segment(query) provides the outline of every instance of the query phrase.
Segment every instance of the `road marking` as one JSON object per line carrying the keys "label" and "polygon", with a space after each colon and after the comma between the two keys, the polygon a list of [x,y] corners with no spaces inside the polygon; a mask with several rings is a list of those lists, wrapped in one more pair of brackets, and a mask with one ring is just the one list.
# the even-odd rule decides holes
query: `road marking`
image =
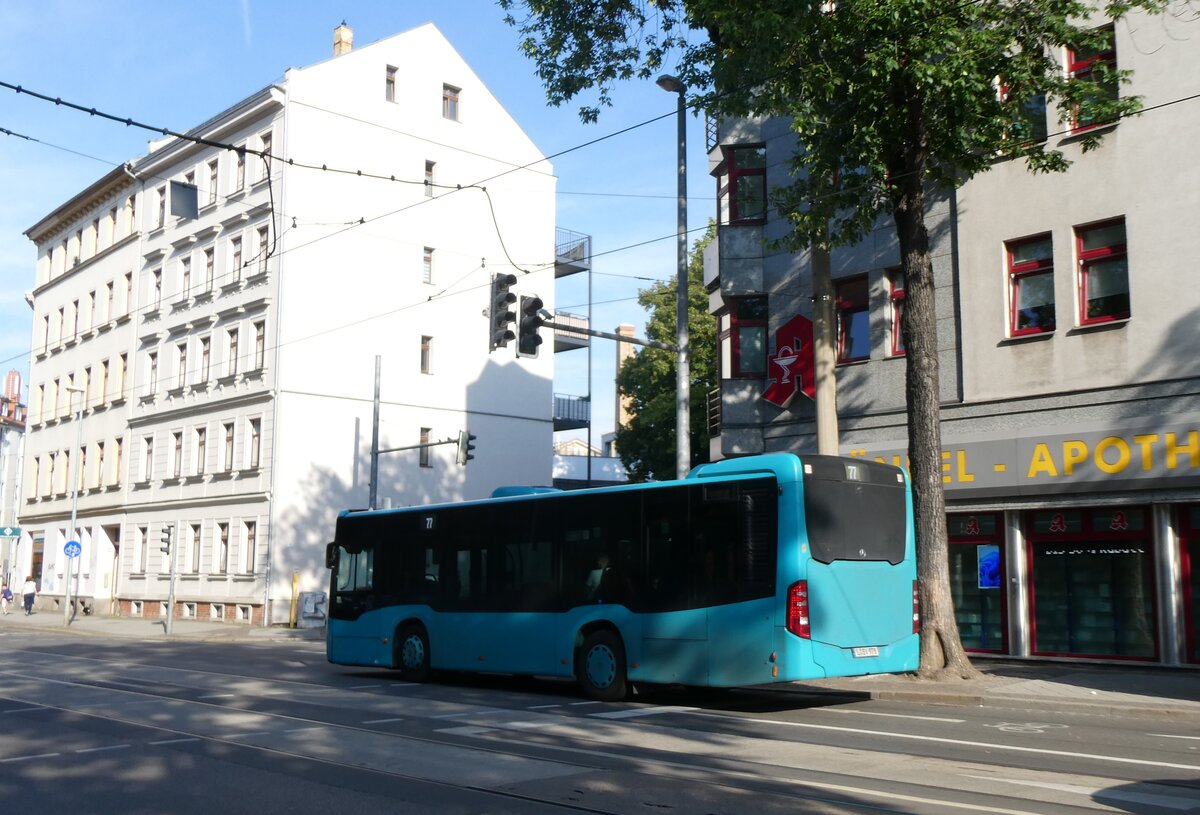
{"label": "road marking", "polygon": [[1200,736],[1173,735],[1171,734],[1154,734],[1152,733],[1147,735],[1154,737],[1168,738],[1190,740],[1200,740]]}
{"label": "road marking", "polygon": [[896,733],[809,723],[764,719],[749,719],[710,713],[691,713],[696,716],[743,722],[747,721],[781,726],[859,734],[872,736],[914,740],[945,744],[976,747],[989,750],[1018,752],[1088,759],[1105,762],[1189,770],[1200,770],[1200,764],[1186,764],[1145,760],[1107,755],[1102,755],[1000,744],[991,742],[981,742],[904,733]]}
{"label": "road marking", "polygon": [[200,739],[195,737],[189,737],[187,738],[181,738],[165,740],[161,740],[148,742],[149,745],[154,746],[159,746],[200,741]]}
{"label": "road marking", "polygon": [[326,729],[324,726],[312,726],[310,727],[296,728],[283,731],[285,734],[316,731],[322,731]]}
{"label": "road marking", "polygon": [[382,687],[381,685],[375,684],[370,685],[363,685],[351,686],[347,689],[353,690],[372,689]]}
{"label": "road marking", "polygon": [[833,708],[829,708],[821,711],[842,714],[849,714],[910,719],[948,723],[962,723],[966,720],[955,718],[934,717],[864,711],[858,710],[846,710]]}
{"label": "road marking", "polygon": [[270,735],[270,731],[260,731],[256,732],[252,732],[228,734],[216,737],[227,740],[240,739],[262,736],[266,735]]}
{"label": "road marking", "polygon": [[230,698],[234,698],[236,694],[228,693],[222,693],[218,694],[213,694],[201,696],[196,698],[203,700],[207,699]]}
{"label": "road marking", "polygon": [[693,707],[685,707],[663,706],[665,707],[641,708],[589,714],[591,718],[621,719],[634,718],[674,712],[687,712],[697,710]]}
{"label": "road marking", "polygon": [[56,757],[60,755],[60,753],[51,753],[0,759],[0,763],[12,763],[39,759],[44,758]]}
{"label": "road marking", "polygon": [[46,709],[42,707],[30,707],[26,708],[16,709],[4,711],[5,714],[19,713],[40,711]]}
{"label": "road marking", "polygon": [[124,749],[132,746],[128,744],[118,744],[120,745],[115,745],[100,747],[79,749],[74,752],[78,754],[90,753],[113,750]]}
{"label": "road marking", "polygon": [[469,716],[490,714],[499,713],[509,713],[512,711],[504,709],[489,708],[483,709],[470,710],[456,713],[446,714],[441,714],[429,717],[433,719],[448,719]]}
{"label": "road marking", "polygon": [[585,701],[581,702],[569,703],[569,706],[579,706],[598,705],[604,703],[597,701]]}
{"label": "road marking", "polygon": [[1040,723],[1034,722],[1019,723],[1009,722],[1004,722],[995,724],[985,724],[984,727],[995,728],[1005,732],[1009,732],[1042,735],[1046,730],[1067,729],[1069,725],[1061,724]]}
{"label": "road marking", "polygon": [[557,704],[548,704],[546,705],[541,705],[531,706],[527,709],[532,710],[548,709],[561,707],[563,705]]}
{"label": "road marking", "polygon": [[485,734],[495,732],[490,728],[471,726],[460,727],[436,730],[436,732],[454,735],[472,736]]}
{"label": "road marking", "polygon": [[404,720],[401,718],[385,718],[383,719],[365,720],[360,723],[365,724],[373,724],[386,723],[399,722]]}
{"label": "road marking", "polygon": [[[1197,804],[1196,797],[1184,798],[1175,795],[1128,791],[1097,786],[1093,787],[1060,783],[1006,778],[967,775],[963,777],[1008,783],[1016,785],[1047,789],[1086,796],[1100,802],[1109,801],[1117,801],[1180,810],[1193,811]],[[1151,782],[1140,782],[1151,788],[1162,788]]]}

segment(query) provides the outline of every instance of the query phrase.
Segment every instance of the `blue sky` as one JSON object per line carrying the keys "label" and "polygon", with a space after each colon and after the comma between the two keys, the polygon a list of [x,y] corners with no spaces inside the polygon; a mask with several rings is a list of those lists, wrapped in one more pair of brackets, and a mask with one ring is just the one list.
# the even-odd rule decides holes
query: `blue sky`
{"label": "blue sky", "polygon": [[[0,80],[177,132],[187,130],[296,68],[330,57],[334,28],[345,18],[359,47],[432,20],[543,152],[552,155],[662,115],[666,118],[553,159],[558,184],[557,225],[593,237],[593,327],[612,332],[619,323],[633,323],[643,337],[645,316],[635,301],[647,278],[672,279],[676,269],[675,97],[645,80],[622,85],[596,125],[581,124],[576,105],[549,108],[532,62],[518,52],[518,31],[507,26],[494,0],[452,0],[443,3],[276,0],[209,0],[203,3],[137,0],[5,0],[0,5],[0,31],[5,32],[5,48],[0,50]],[[145,153],[148,134],[0,88],[0,127],[38,141],[0,134],[0,373],[15,368],[27,377],[32,315],[23,297],[34,285],[35,248],[22,233],[54,208],[123,161]],[[714,182],[707,174],[702,118],[688,116],[689,228],[700,230],[714,212]],[[594,340],[592,356],[593,440],[613,429],[615,346],[608,340]],[[581,349],[556,356],[556,392],[580,395],[588,393],[587,354]],[[585,275],[558,283],[558,308],[586,315],[588,295]]]}

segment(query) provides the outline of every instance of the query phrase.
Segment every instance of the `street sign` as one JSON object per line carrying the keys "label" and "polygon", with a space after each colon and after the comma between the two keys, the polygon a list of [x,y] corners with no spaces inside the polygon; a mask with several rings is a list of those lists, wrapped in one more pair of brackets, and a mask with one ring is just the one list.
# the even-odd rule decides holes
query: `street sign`
{"label": "street sign", "polygon": [[78,541],[72,540],[66,543],[64,547],[64,552],[67,557],[72,559],[78,557],[81,553],[82,549],[81,545]]}
{"label": "street sign", "polygon": [[20,537],[21,531],[20,527],[3,527],[0,531],[0,537]]}

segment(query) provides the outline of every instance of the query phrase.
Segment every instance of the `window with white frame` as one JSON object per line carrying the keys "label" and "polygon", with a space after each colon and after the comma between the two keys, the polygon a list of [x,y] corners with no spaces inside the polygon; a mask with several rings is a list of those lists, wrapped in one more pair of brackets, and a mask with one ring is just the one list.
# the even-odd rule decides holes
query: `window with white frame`
{"label": "window with white frame", "polygon": [[138,526],[135,533],[134,562],[132,565],[132,572],[138,574],[144,574],[146,570],[149,559],[149,535],[147,526]]}
{"label": "window with white frame", "polygon": [[460,97],[461,89],[447,84],[443,84],[442,111],[443,118],[456,121],[460,120]]}
{"label": "window with white frame", "polygon": [[213,560],[212,568],[215,574],[225,574],[228,569],[229,537],[229,523],[221,522],[217,524],[217,538],[214,543]]}
{"label": "window with white frame", "polygon": [[182,388],[187,385],[188,351],[187,341],[185,340],[177,345],[177,371],[178,375],[177,382],[177,387]]}
{"label": "window with white frame", "polygon": [[229,279],[231,283],[235,283],[240,282],[242,273],[242,241],[241,237],[233,237],[230,241],[230,262]]}
{"label": "window with white frame", "polygon": [[198,475],[204,475],[207,471],[207,428],[203,426],[195,428],[194,433],[195,463],[194,472]]}
{"label": "window with white frame", "polygon": [[222,425],[224,439],[223,456],[223,469],[226,473],[232,471],[234,466],[234,451],[235,425],[232,421]]}
{"label": "window with white frame", "polygon": [[161,307],[162,291],[162,268],[157,268],[152,271],[151,275],[152,279],[151,290],[152,294],[151,299],[151,310],[157,310]]}
{"label": "window with white frame", "polygon": [[125,353],[118,355],[116,372],[114,378],[114,387],[116,399],[120,400],[124,398],[125,385],[128,372],[128,355]]}
{"label": "window with white frame", "polygon": [[423,374],[431,374],[431,349],[432,337],[424,335],[421,337],[420,360],[420,372]]}
{"label": "window with white frame", "polygon": [[252,470],[258,469],[260,465],[261,439],[261,418],[254,418],[249,420],[248,425],[248,429],[249,437],[248,441],[247,462],[248,468]]}
{"label": "window with white frame", "polygon": [[200,362],[199,383],[204,384],[209,382],[211,357],[211,336],[200,337]]}
{"label": "window with white frame", "polygon": [[149,352],[147,356],[147,395],[152,395],[157,392],[158,382],[158,354],[155,352]]}
{"label": "window with white frame", "polygon": [[1131,316],[1125,221],[1123,217],[1099,223],[1075,228],[1079,278],[1080,325],[1090,325],[1127,319]]}
{"label": "window with white frame", "polygon": [[185,562],[188,564],[188,571],[193,574],[198,574],[200,571],[201,549],[202,543],[202,522],[188,523],[186,527],[188,531],[188,543]]}
{"label": "window with white frame", "polygon": [[218,191],[219,165],[219,160],[215,158],[208,162],[208,203],[211,204],[216,202]]}
{"label": "window with white frame", "polygon": [[215,275],[215,252],[214,248],[210,247],[204,250],[204,263],[205,267],[204,274],[204,282],[202,292],[207,293],[212,291]]}
{"label": "window with white frame", "polygon": [[244,191],[246,179],[246,158],[245,147],[243,146],[236,150],[235,179],[235,183],[234,188],[236,192]]}
{"label": "window with white frame", "polygon": [[116,437],[113,441],[112,447],[113,451],[113,465],[114,475],[113,484],[119,487],[122,482],[123,460],[123,437]]}
{"label": "window with white frame", "polygon": [[262,274],[266,272],[267,266],[269,243],[269,231],[268,227],[264,225],[257,229],[258,247],[258,273]]}
{"label": "window with white frame", "polygon": [[[124,274],[125,289],[124,314],[128,315],[132,313],[134,304],[132,286],[133,272],[128,272]],[[110,296],[109,309],[109,314],[110,320],[116,313],[112,310],[112,301]]]}
{"label": "window with white frame", "polygon": [[1054,332],[1056,326],[1052,235],[1044,234],[1028,238],[1006,242],[1006,253],[1009,293],[1009,335],[1014,337]]}
{"label": "window with white frame", "polygon": [[156,192],[157,208],[157,215],[155,224],[155,228],[161,228],[165,225],[166,215],[167,189],[165,185],[158,188]]}
{"label": "window with white frame", "polygon": [[265,361],[265,321],[257,321],[253,325],[255,339],[254,358],[254,370],[260,370],[264,367]]}
{"label": "window with white frame", "polygon": [[127,234],[132,234],[138,231],[136,200],[136,194],[129,196],[126,203],[127,225]]}
{"label": "window with white frame", "polygon": [[239,365],[239,328],[236,326],[227,329],[227,353],[226,358],[227,362],[226,373],[227,376],[233,376],[238,373]]}
{"label": "window with white frame", "polygon": [[271,162],[271,156],[273,145],[273,135],[270,130],[260,135],[260,171],[259,180],[265,180],[269,178]]}
{"label": "window with white frame", "polygon": [[178,479],[182,476],[183,454],[183,435],[181,431],[172,432],[173,458],[172,474],[174,478]]}
{"label": "window with white frame", "polygon": [[191,256],[180,259],[180,299],[184,299],[190,297],[191,281]]}
{"label": "window with white frame", "polygon": [[388,64],[385,74],[385,101],[393,103],[396,101],[396,88],[397,68]]}
{"label": "window with white frame", "polygon": [[241,555],[240,573],[249,575],[254,573],[257,553],[257,523],[253,521],[245,521],[243,525],[243,543]]}
{"label": "window with white frame", "polygon": [[105,440],[100,440],[97,444],[96,473],[96,487],[103,487],[107,483],[105,479],[106,473],[106,453],[107,445]]}
{"label": "window with white frame", "polygon": [[434,249],[430,247],[424,247],[422,261],[422,282],[430,285],[433,281],[433,269],[432,271]]}
{"label": "window with white frame", "polygon": [[424,184],[424,191],[425,197],[433,197],[435,178],[435,169],[436,163],[432,161],[425,161]]}
{"label": "window with white frame", "polygon": [[148,482],[152,480],[154,467],[154,436],[151,435],[143,437],[143,453],[142,482]]}

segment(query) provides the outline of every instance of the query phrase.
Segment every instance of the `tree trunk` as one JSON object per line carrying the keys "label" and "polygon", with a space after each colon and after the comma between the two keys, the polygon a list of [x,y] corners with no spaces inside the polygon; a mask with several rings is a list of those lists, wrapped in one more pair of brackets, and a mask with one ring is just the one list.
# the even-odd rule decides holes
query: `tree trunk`
{"label": "tree trunk", "polygon": [[[974,678],[979,676],[962,647],[950,591],[945,501],[942,481],[939,392],[939,368],[935,295],[924,206],[923,172],[909,170],[899,180],[894,215],[905,278],[905,300],[902,315],[902,328],[906,351],[906,387],[909,467],[913,487],[918,565],[921,634],[919,678]],[[922,166],[921,156],[910,157],[911,166]]]}

